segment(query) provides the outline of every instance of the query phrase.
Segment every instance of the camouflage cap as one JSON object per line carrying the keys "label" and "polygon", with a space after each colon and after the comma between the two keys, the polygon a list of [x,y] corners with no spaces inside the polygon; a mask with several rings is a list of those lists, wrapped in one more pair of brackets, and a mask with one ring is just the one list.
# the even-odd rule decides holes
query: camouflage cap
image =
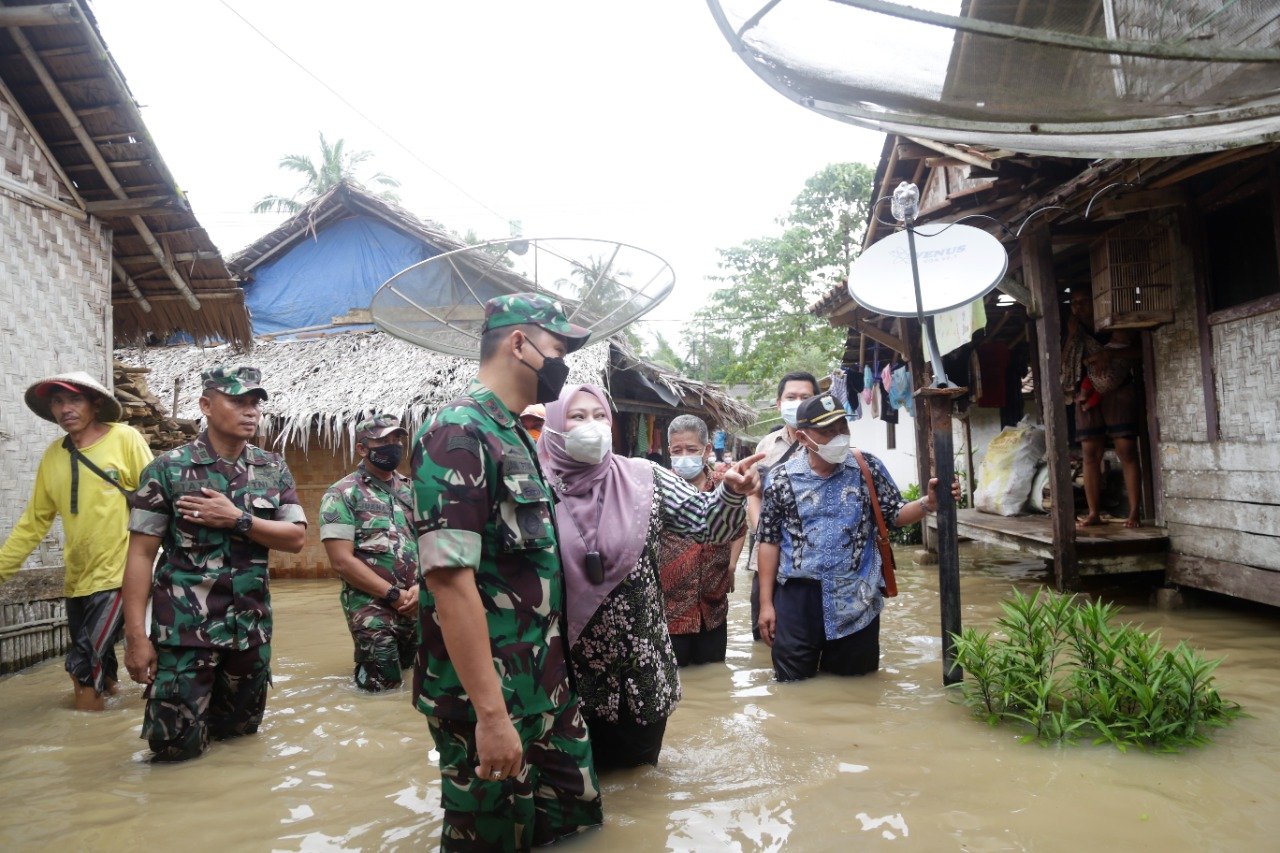
{"label": "camouflage cap", "polygon": [[535,325],[564,339],[567,346],[567,352],[573,352],[587,343],[591,333],[586,328],[570,323],[560,302],[541,294],[520,293],[495,297],[485,302],[485,319],[482,332],[502,327],[527,324]]}
{"label": "camouflage cap", "polygon": [[261,383],[261,372],[257,367],[220,365],[201,372],[202,388],[206,390],[215,390],[231,396],[236,396],[257,392],[262,400],[268,399],[268,395]]}
{"label": "camouflage cap", "polygon": [[368,439],[379,439],[397,432],[407,435],[407,430],[401,426],[399,418],[390,414],[378,414],[364,419],[356,424],[355,438],[357,442],[362,442]]}

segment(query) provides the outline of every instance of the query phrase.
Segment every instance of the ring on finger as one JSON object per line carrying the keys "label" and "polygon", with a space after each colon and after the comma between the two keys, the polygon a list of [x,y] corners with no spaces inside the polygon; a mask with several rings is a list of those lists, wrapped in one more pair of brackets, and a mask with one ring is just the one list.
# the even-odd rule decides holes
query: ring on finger
{"label": "ring on finger", "polygon": [[200,517],[200,513],[197,509],[196,511],[193,511],[192,515],[195,519]]}
{"label": "ring on finger", "polygon": [[500,770],[493,770],[490,777],[494,780],[500,780],[503,776],[503,772]]}

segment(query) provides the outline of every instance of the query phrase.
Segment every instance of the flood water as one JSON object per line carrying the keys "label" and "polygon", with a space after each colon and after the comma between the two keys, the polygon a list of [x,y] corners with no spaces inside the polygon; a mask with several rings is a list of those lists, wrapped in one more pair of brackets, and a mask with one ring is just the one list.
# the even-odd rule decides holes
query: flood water
{"label": "flood water", "polygon": [[[940,686],[936,571],[915,565],[900,555],[900,597],[889,602],[882,623],[882,671],[871,677],[774,684],[766,647],[751,644],[744,572],[732,602],[729,662],[684,671],[684,701],[670,721],[660,767],[604,775],[605,827],[557,848],[575,851],[916,849],[977,851],[1098,849],[1273,850],[1280,846],[1280,811],[1273,806],[1280,775],[1280,618],[1267,611],[1205,607],[1165,613],[1130,605],[1123,617],[1161,630],[1167,644],[1183,639],[1226,661],[1218,672],[1218,688],[1253,715],[1218,733],[1209,747],[1171,756],[1095,747],[1045,748],[1018,742],[1015,732],[974,721]],[[339,608],[337,582],[273,582],[276,613],[275,683],[260,734],[213,746],[202,759],[180,766],[150,766],[141,740],[142,690],[130,682],[104,715],[79,714],[70,709],[70,684],[57,660],[0,681],[0,848],[111,850],[160,846],[205,849],[285,850],[434,848],[439,832],[439,783],[426,725],[403,690],[379,696],[359,695],[350,684],[351,644]],[[1040,565],[1018,564],[1005,551],[962,545],[963,618],[968,625],[990,625],[1011,586],[1034,590]]]}

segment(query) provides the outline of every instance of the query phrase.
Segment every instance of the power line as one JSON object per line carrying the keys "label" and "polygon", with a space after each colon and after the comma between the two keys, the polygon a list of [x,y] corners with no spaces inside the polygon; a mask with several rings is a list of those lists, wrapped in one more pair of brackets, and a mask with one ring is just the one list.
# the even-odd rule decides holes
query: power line
{"label": "power line", "polygon": [[421,156],[349,100],[328,83],[304,65],[273,40],[226,0],[218,0],[221,4],[274,49],[375,129],[410,156],[414,160],[483,209],[509,225],[513,222],[469,192],[456,182],[425,161]]}

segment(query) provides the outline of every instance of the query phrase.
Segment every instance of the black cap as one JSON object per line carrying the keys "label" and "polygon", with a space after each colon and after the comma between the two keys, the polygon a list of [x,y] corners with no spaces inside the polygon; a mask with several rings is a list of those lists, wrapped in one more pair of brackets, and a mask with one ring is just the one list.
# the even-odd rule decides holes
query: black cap
{"label": "black cap", "polygon": [[796,429],[820,429],[844,419],[847,415],[842,405],[836,401],[830,393],[823,393],[807,399],[800,403],[796,417]]}

